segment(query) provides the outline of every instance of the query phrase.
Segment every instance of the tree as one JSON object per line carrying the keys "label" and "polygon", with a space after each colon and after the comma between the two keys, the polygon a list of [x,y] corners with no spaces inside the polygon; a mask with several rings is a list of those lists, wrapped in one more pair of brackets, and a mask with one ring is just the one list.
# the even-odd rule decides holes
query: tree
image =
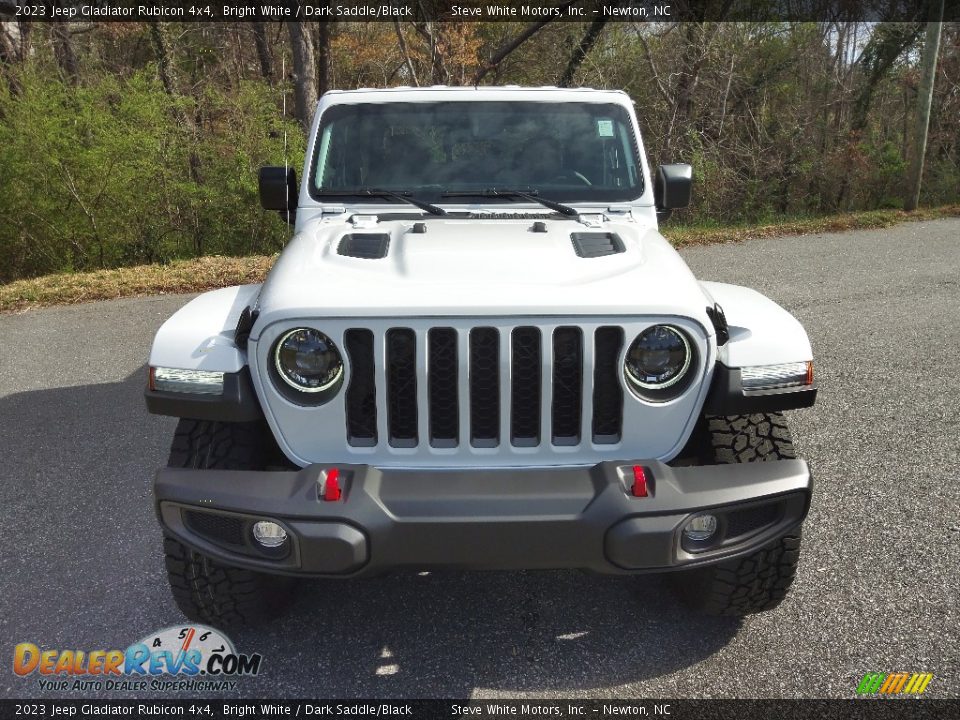
{"label": "tree", "polygon": [[266,35],[266,27],[264,21],[254,21],[252,25],[256,49],[262,77],[268,81],[272,81],[273,75],[273,61]]}
{"label": "tree", "polygon": [[[329,90],[331,85],[331,37],[330,30],[331,22],[327,21],[322,21],[318,23],[318,40],[317,44],[318,50],[318,95],[321,96]],[[324,6],[329,8],[330,4],[330,0],[325,0]]]}
{"label": "tree", "polygon": [[295,103],[295,116],[303,129],[308,132],[317,100],[316,58],[311,34],[302,21],[288,21],[287,25],[293,57],[293,72]]}

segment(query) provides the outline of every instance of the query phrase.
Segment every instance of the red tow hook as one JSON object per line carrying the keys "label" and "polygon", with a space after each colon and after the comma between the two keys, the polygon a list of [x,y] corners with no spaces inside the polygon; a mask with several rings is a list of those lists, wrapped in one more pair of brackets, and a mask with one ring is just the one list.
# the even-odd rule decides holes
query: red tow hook
{"label": "red tow hook", "polygon": [[634,481],[631,490],[633,496],[638,497],[648,497],[648,481],[645,469],[642,466],[636,465],[633,468]]}
{"label": "red tow hook", "polygon": [[340,501],[342,494],[342,489],[339,478],[339,471],[336,467],[323,471],[322,475],[324,480],[322,494],[323,501]]}

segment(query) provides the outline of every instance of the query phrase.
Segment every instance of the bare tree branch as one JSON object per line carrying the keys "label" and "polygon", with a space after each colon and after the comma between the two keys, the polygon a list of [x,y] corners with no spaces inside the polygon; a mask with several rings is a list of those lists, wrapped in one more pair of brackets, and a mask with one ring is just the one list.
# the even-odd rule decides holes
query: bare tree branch
{"label": "bare tree branch", "polygon": [[[602,14],[593,21],[573,53],[563,74],[557,84],[561,87],[569,87],[573,80],[576,72],[598,39],[609,20],[610,15]],[[618,0],[612,5],[617,8],[622,4],[623,0]]]}
{"label": "bare tree branch", "polygon": [[393,22],[398,40],[399,47],[406,67],[410,75],[411,80],[414,86],[419,86],[419,82],[405,41],[400,23],[398,19],[394,18]]}
{"label": "bare tree branch", "polygon": [[730,67],[728,71],[727,81],[723,96],[721,114],[717,136],[722,135],[727,109],[727,104],[733,77],[733,72],[735,64],[736,55],[731,53]]}
{"label": "bare tree branch", "polygon": [[[522,32],[499,48],[493,55],[490,60],[481,67],[474,76],[471,84],[478,85],[487,74],[498,67],[500,63],[514,51],[552,21],[552,19],[545,19],[547,20],[538,21],[527,26]],[[560,7],[565,8],[573,4],[572,0]]]}
{"label": "bare tree branch", "polygon": [[655,64],[653,58],[648,41],[638,26],[637,31],[638,37],[644,50],[644,54],[656,86],[660,94],[670,106],[674,105],[675,101],[672,95],[667,89],[663,82]]}

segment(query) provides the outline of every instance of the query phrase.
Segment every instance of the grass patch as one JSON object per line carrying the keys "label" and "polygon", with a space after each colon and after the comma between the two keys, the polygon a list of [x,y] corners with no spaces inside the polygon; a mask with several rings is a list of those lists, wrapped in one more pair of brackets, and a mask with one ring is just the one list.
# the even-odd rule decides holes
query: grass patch
{"label": "grass patch", "polygon": [[885,228],[905,222],[960,217],[960,204],[933,208],[923,208],[910,212],[894,209],[873,210],[827,216],[790,218],[779,219],[768,224],[755,224],[732,225],[667,223],[660,229],[675,247],[720,243],[737,242],[754,239],[779,237],[791,235],[808,235],[852,230]]}
{"label": "grass patch", "polygon": [[196,292],[233,285],[261,282],[276,258],[276,255],[241,257],[209,256],[191,260],[176,261],[165,265],[146,265],[82,273],[58,274],[17,281],[0,286],[0,312],[15,312],[38,307],[138,296]]}
{"label": "grass patch", "polygon": [[[139,296],[197,292],[232,285],[261,282],[277,256],[232,257],[212,256],[191,260],[175,261],[166,265],[147,265],[82,273],[49,275],[0,285],[0,313],[16,312],[39,307]],[[786,219],[766,224],[722,226],[706,225],[664,224],[662,233],[677,247],[715,243],[740,242],[751,239],[815,234],[857,229],[883,228],[910,221],[960,217],[960,204],[935,208],[924,208],[910,213],[900,210],[877,210],[822,217]]]}

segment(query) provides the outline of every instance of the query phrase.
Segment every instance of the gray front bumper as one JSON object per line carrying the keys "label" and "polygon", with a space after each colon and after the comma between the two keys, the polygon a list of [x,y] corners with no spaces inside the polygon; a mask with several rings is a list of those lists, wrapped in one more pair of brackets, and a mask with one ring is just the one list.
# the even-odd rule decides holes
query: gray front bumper
{"label": "gray front bumper", "polygon": [[[605,573],[664,571],[708,564],[749,553],[804,521],[809,505],[812,478],[804,460],[788,460],[765,463],[674,468],[656,461],[604,462],[588,468],[429,471],[381,469],[360,465],[338,465],[344,493],[340,501],[326,502],[318,494],[318,481],[324,468],[316,464],[294,472],[163,469],[154,481],[158,515],[165,531],[199,551],[233,565],[283,574],[352,576],[382,572],[394,568],[426,569],[442,567],[498,569],[582,568]],[[690,517],[705,510],[719,516],[721,532],[738,532],[711,549],[690,553],[681,546],[681,530]],[[250,533],[253,522],[270,519],[286,527],[290,543],[282,555],[259,550]],[[650,497],[636,498],[630,492],[633,465],[644,465],[650,477]]]}

